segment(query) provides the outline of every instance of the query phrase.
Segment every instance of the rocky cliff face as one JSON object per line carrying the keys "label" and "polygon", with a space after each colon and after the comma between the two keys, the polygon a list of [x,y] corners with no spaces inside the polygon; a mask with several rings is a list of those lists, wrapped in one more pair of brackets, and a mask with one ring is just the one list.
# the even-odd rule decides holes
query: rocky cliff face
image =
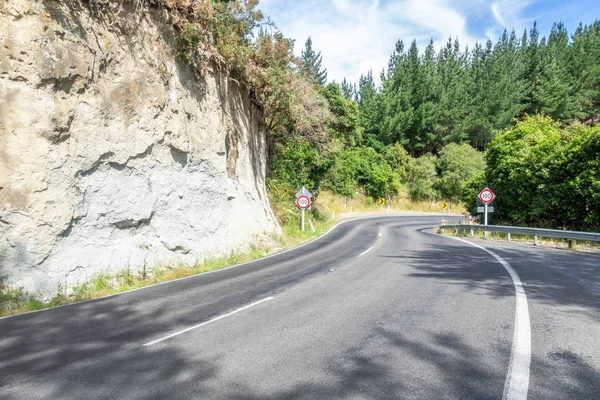
{"label": "rocky cliff face", "polygon": [[279,229],[271,211],[265,189],[266,155],[266,130],[259,112],[251,102],[246,90],[210,67],[201,79],[175,56],[174,33],[160,12],[139,14],[133,5],[111,11],[112,18],[92,14],[85,7],[71,8],[71,2],[11,0],[0,3],[0,188],[0,275],[28,290],[49,294],[87,279],[95,273],[181,261],[190,262],[209,254],[226,252]]}

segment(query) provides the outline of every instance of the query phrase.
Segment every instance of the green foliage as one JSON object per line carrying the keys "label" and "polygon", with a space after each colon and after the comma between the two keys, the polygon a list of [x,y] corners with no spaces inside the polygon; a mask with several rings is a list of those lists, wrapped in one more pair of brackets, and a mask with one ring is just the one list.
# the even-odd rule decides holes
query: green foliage
{"label": "green foliage", "polygon": [[412,158],[404,148],[403,146],[398,143],[396,143],[387,147],[384,154],[386,160],[392,169],[398,176],[398,177],[401,182],[405,182],[408,178],[409,171],[412,160]]}
{"label": "green foliage", "polygon": [[408,181],[408,187],[409,193],[413,201],[429,200],[433,200],[439,197],[439,192],[435,190],[435,186],[437,179],[437,171],[436,167],[437,161],[436,157],[430,154],[426,154],[412,161],[409,168]]}
{"label": "green foliage", "polygon": [[470,179],[463,184],[461,194],[461,199],[464,205],[464,206],[471,215],[477,215],[477,208],[481,203],[476,199],[480,191],[485,188],[486,184],[485,175],[485,171],[481,171],[475,175]]}
{"label": "green foliage", "polygon": [[327,81],[327,73],[326,69],[322,68],[322,57],[321,52],[315,52],[312,47],[312,40],[310,36],[306,42],[304,48],[301,53],[301,69],[302,73],[307,80],[312,83],[324,86]]}
{"label": "green foliage", "polygon": [[360,112],[359,121],[365,132],[365,143],[375,146],[380,143],[385,146],[396,143],[402,144],[412,156],[416,156],[430,152],[437,154],[445,144],[467,142],[477,149],[485,149],[496,134],[512,126],[516,118],[521,118],[526,114],[544,113],[565,126],[576,120],[591,120],[592,125],[597,122],[600,112],[600,69],[597,61],[600,57],[600,21],[595,21],[592,25],[579,27],[570,41],[563,24],[556,24],[548,37],[540,39],[536,26],[519,39],[514,32],[505,31],[495,44],[490,40],[484,44],[477,43],[472,49],[462,51],[459,42],[450,40],[437,53],[431,41],[422,53],[414,40],[408,49],[399,41],[390,57],[388,68],[381,74],[381,86],[375,87],[371,71],[360,78],[356,95]]}
{"label": "green foliage", "polygon": [[360,187],[364,190],[367,195],[373,198],[384,197],[398,192],[400,185],[398,174],[394,173],[392,169],[383,156],[370,147],[361,147],[359,148],[342,151],[336,158],[332,167],[326,174],[323,185],[335,193],[345,196],[352,197],[357,193]]}
{"label": "green foliage", "polygon": [[329,125],[331,136],[341,140],[346,146],[353,147],[359,145],[362,141],[362,131],[358,125],[358,108],[355,102],[347,99],[343,95],[340,87],[335,83],[330,83],[323,90],[324,95],[328,102],[330,110],[334,119]]}
{"label": "green foliage", "polygon": [[466,144],[459,145],[454,143],[450,143],[443,148],[438,155],[438,170],[441,171],[439,178],[436,183],[436,188],[441,192],[441,197],[448,200],[457,201],[461,198],[463,184],[471,179],[475,176],[484,171],[485,165],[483,154]]}
{"label": "green foliage", "polygon": [[581,125],[577,125],[568,130],[564,136],[566,143],[563,151],[559,158],[551,165],[552,199],[557,211],[554,216],[558,225],[570,228],[596,231],[600,231],[600,126],[590,129]]}
{"label": "green foliage", "polygon": [[186,23],[180,35],[179,40],[179,55],[188,63],[192,61],[193,55],[195,51],[198,47],[200,43],[204,40],[204,36],[196,27],[196,26],[190,23]]}
{"label": "green foliage", "polygon": [[472,211],[476,205],[475,198],[478,192],[487,184],[497,195],[494,217],[502,221],[518,225],[532,225],[542,227],[594,230],[600,230],[600,127],[589,128],[579,124],[561,130],[560,125],[549,117],[539,115],[525,118],[517,123],[515,128],[498,135],[491,143],[486,154],[487,164],[485,175],[477,175],[463,187],[463,200],[467,208]]}
{"label": "green foliage", "polygon": [[355,89],[353,85],[351,85],[344,77],[344,79],[341,84],[341,91],[344,98],[348,100],[352,100],[354,99]]}
{"label": "green foliage", "polygon": [[507,131],[497,136],[491,143],[486,154],[487,164],[486,176],[489,186],[498,194],[496,217],[505,218],[519,224],[529,224],[536,223],[546,225],[550,222],[546,218],[552,206],[545,201],[546,197],[550,195],[549,181],[551,164],[555,161],[561,150],[561,138],[558,124],[549,117],[539,116],[526,117],[523,121],[518,122],[515,129]]}
{"label": "green foliage", "polygon": [[371,70],[366,76],[361,76],[359,83],[359,87],[356,96],[359,109],[359,124],[364,130],[364,137],[367,144],[372,147],[369,143],[381,142],[383,147],[383,142],[380,138],[381,120],[383,115],[383,111],[381,107],[381,99],[376,89]]}
{"label": "green foliage", "polygon": [[324,172],[328,169],[332,162],[329,158],[323,156],[319,149],[307,142],[299,140],[295,140],[284,146],[281,146],[271,160],[270,183],[279,186],[278,190],[287,192],[287,194],[281,194],[283,198],[295,192],[303,186],[310,190],[318,190],[321,178]]}

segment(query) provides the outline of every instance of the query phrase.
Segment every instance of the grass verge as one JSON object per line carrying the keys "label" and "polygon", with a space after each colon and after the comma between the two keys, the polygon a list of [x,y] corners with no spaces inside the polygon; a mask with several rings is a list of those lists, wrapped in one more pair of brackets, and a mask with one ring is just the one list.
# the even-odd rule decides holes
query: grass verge
{"label": "grass verge", "polygon": [[215,257],[209,257],[189,265],[183,263],[173,266],[165,265],[155,266],[149,270],[145,265],[134,270],[128,267],[114,274],[104,273],[95,274],[90,280],[65,290],[59,287],[59,294],[52,299],[44,301],[39,295],[33,295],[25,292],[20,288],[9,287],[4,279],[0,279],[0,317],[12,315],[89,300],[148,286],[154,284],[173,280],[211,271],[263,257],[275,251],[273,246],[259,241],[258,244],[252,244],[247,251],[233,251],[229,254]]}

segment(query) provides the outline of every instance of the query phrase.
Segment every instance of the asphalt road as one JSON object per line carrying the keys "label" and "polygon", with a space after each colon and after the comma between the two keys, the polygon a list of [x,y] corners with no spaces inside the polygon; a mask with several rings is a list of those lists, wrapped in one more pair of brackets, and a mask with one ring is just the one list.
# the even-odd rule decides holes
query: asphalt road
{"label": "asphalt road", "polygon": [[[506,380],[527,391],[529,399],[600,399],[600,256],[479,241],[471,241],[487,248],[509,264],[524,286],[527,316],[515,333],[515,313],[524,308],[517,300],[514,278],[492,254],[461,241],[421,231],[440,222],[440,216],[406,216],[364,219],[343,223],[323,238],[295,250],[236,267],[76,305],[0,319],[0,399],[448,399],[519,399],[519,391],[505,393]],[[523,366],[528,373],[524,382]]]}

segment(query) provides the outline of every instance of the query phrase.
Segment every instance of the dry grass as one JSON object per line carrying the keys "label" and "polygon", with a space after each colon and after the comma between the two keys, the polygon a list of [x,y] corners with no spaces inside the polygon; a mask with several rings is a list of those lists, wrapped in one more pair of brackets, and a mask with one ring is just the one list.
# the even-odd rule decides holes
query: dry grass
{"label": "dry grass", "polygon": [[[317,201],[329,211],[335,211],[336,213],[349,212],[352,207],[352,212],[370,212],[385,211],[387,208],[387,200],[385,205],[381,206],[374,200],[362,194],[357,195],[355,198],[348,198],[348,202],[344,210],[344,197],[336,195],[325,191],[320,193],[319,197]],[[445,210],[442,207],[442,201],[431,202],[427,201],[415,202],[404,196],[391,199],[390,206],[390,211],[407,211],[426,212],[441,213]],[[459,204],[451,204],[451,214],[466,214],[466,210],[463,205]]]}

